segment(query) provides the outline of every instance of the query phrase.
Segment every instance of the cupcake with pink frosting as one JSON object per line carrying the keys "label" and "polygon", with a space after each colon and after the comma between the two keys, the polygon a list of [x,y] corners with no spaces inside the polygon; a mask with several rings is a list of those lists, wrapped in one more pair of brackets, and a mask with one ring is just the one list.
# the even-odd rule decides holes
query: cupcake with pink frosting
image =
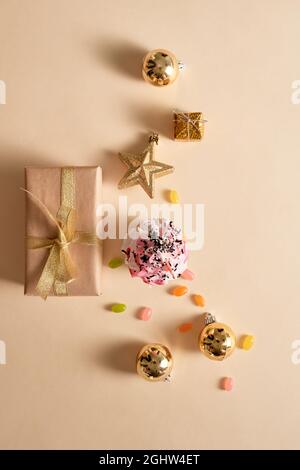
{"label": "cupcake with pink frosting", "polygon": [[169,281],[178,278],[187,268],[187,260],[188,256],[186,243],[182,236],[182,231],[174,226],[172,221],[152,219],[142,223],[138,229],[136,236],[125,241],[122,250],[126,257],[126,262],[128,266],[131,276],[139,278],[144,282],[151,285],[164,285]]}

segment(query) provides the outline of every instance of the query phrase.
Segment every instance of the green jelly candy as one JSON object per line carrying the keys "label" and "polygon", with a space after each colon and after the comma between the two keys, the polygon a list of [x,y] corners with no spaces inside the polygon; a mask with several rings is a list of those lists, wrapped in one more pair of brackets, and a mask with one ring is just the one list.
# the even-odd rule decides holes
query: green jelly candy
{"label": "green jelly candy", "polygon": [[116,268],[120,267],[123,263],[123,259],[121,258],[114,258],[109,261],[108,266],[113,269]]}
{"label": "green jelly candy", "polygon": [[117,304],[113,304],[111,308],[112,312],[117,313],[123,313],[126,309],[126,305],[121,303],[115,303]]}

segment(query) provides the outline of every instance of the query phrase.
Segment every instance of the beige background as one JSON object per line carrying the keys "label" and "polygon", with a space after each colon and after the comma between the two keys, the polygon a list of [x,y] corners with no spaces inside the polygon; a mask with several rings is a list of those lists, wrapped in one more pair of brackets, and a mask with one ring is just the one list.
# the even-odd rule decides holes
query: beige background
{"label": "beige background", "polygon": [[[299,448],[299,403],[300,367],[291,363],[291,342],[300,337],[299,252],[300,223],[299,218],[300,185],[299,132],[300,105],[291,105],[291,82],[300,78],[299,51],[299,0],[174,1],[36,0],[0,0],[0,79],[7,83],[7,104],[0,106],[0,199],[1,210],[0,255],[1,296],[0,337],[7,345],[7,365],[0,365],[0,446],[7,449],[28,448]],[[158,181],[156,202],[164,201],[164,191],[170,187],[179,190],[182,202],[205,203],[205,249],[191,254],[190,266],[197,274],[197,280],[190,284],[190,292],[204,293],[208,307],[240,334],[249,332],[256,335],[256,347],[250,352],[238,351],[225,363],[210,363],[196,349],[197,330],[182,336],[175,329],[182,321],[199,319],[199,312],[188,297],[177,299],[169,296],[166,288],[151,288],[130,279],[124,266],[115,272],[104,266],[103,297],[95,298],[43,300],[23,297],[23,196],[19,191],[25,165],[100,164],[104,170],[103,200],[117,204],[119,194],[116,185],[124,170],[115,155],[121,150],[140,150],[150,129],[162,135],[157,156],[163,161],[174,164],[177,172]],[[168,344],[176,357],[172,384],[150,384],[134,375],[135,354],[141,344],[156,340]],[[186,62],[188,68],[175,84],[163,90],[152,87],[140,79],[140,61],[145,51],[158,47],[170,49]],[[202,143],[177,143],[171,140],[172,108],[204,112],[209,122]],[[153,318],[147,324],[136,319],[136,309],[144,304],[153,307]],[[228,394],[218,389],[218,380],[225,375],[234,376],[235,390]],[[110,314],[106,305],[119,300],[129,305],[125,315]],[[139,188],[126,191],[130,202],[149,202]],[[105,243],[104,264],[119,250],[117,242]]]}

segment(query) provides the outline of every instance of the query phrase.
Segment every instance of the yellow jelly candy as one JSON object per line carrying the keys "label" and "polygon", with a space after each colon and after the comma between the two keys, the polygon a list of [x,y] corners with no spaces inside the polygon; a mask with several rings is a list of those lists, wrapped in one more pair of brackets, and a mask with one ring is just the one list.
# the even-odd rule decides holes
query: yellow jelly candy
{"label": "yellow jelly candy", "polygon": [[182,296],[186,294],[188,290],[189,289],[185,286],[180,285],[175,287],[171,290],[171,294],[175,296]]}
{"label": "yellow jelly candy", "polygon": [[173,190],[170,190],[169,195],[169,201],[174,204],[175,204],[179,203],[180,199],[178,194],[177,191]]}
{"label": "yellow jelly candy", "polygon": [[117,304],[113,304],[111,307],[112,312],[117,313],[123,313],[126,309],[126,305],[121,303],[115,303]]}
{"label": "yellow jelly candy", "polygon": [[241,340],[241,348],[245,350],[247,350],[251,349],[254,343],[254,336],[250,335],[244,335]]}
{"label": "yellow jelly candy", "polygon": [[108,266],[113,269],[118,267],[122,265],[123,263],[123,259],[121,258],[114,258],[109,261]]}
{"label": "yellow jelly candy", "polygon": [[198,294],[195,294],[193,297],[194,302],[197,306],[204,307],[205,305],[205,300],[203,296]]}

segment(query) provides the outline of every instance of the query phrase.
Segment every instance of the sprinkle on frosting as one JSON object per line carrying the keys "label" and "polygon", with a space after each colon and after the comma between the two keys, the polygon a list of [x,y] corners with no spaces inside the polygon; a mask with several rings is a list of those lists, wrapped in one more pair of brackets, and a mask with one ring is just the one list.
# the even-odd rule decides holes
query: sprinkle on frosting
{"label": "sprinkle on frosting", "polygon": [[186,243],[182,238],[181,230],[175,227],[172,221],[152,219],[144,222],[139,229],[137,239],[130,238],[124,242],[123,249],[131,276],[141,278],[145,283],[153,285],[162,285],[166,283],[170,280],[178,278],[187,268],[187,250]]}

